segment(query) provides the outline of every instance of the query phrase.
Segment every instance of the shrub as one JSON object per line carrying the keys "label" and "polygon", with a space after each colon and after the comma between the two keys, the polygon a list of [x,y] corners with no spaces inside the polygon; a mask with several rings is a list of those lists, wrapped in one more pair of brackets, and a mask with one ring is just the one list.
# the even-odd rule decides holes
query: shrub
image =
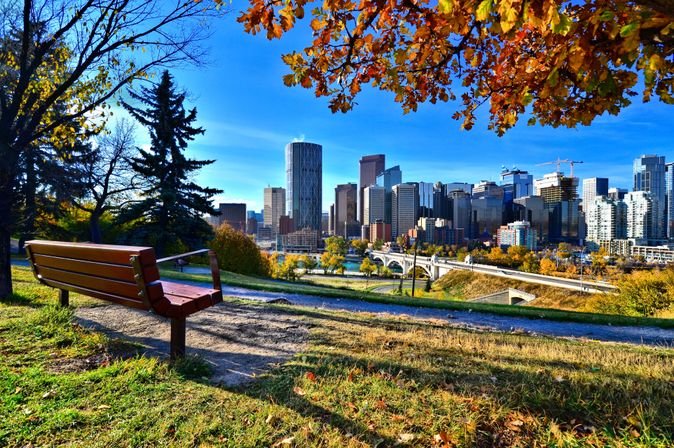
{"label": "shrub", "polygon": [[637,271],[623,277],[618,283],[618,294],[605,296],[596,307],[605,312],[634,316],[652,316],[660,312],[671,308],[674,303],[674,278],[670,269],[663,271]]}
{"label": "shrub", "polygon": [[263,255],[253,240],[247,235],[242,232],[237,231],[227,224],[224,224],[216,229],[214,239],[209,243],[209,247],[215,251],[220,268],[229,271],[248,275],[269,276],[271,271],[270,266],[269,257]]}

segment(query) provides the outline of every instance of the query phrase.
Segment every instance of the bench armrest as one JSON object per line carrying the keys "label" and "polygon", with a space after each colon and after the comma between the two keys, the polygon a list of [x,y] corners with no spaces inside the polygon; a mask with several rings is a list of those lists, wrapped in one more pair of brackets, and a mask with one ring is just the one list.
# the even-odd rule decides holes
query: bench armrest
{"label": "bench armrest", "polygon": [[159,264],[164,262],[176,260],[187,257],[200,254],[207,253],[209,254],[211,273],[213,281],[213,285],[214,289],[222,291],[221,281],[218,264],[216,256],[214,251],[209,249],[203,249],[195,251],[163,258],[156,260],[156,263]]}

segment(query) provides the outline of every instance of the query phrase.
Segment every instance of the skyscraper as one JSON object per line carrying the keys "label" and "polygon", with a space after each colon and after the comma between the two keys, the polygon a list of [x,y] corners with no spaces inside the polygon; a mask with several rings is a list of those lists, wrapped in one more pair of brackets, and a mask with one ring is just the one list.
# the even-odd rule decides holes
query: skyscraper
{"label": "skyscraper", "polygon": [[513,168],[512,170],[506,169],[502,170],[500,175],[501,179],[501,185],[504,189],[504,200],[508,203],[518,198],[533,195],[533,176],[526,171]]}
{"label": "skyscraper", "polygon": [[596,197],[603,196],[608,196],[608,178],[588,178],[583,180],[583,210],[587,210],[587,208],[590,204]]}
{"label": "skyscraper", "polygon": [[381,174],[376,177],[376,185],[380,186],[385,188],[386,195],[385,200],[385,222],[391,224],[392,222],[392,214],[391,210],[392,204],[392,186],[402,183],[402,173],[399,166],[395,166],[384,170]]}
{"label": "skyscraper", "polygon": [[655,231],[662,238],[666,233],[666,220],[665,216],[666,200],[666,182],[665,177],[666,169],[664,156],[650,155],[644,155],[634,160],[634,180],[633,191],[641,191],[650,192],[653,200],[658,202],[658,206],[654,208],[657,214],[656,218],[657,227],[661,227]]}
{"label": "skyscraper", "polygon": [[363,156],[359,162],[359,179],[358,220],[362,223],[364,223],[364,212],[363,208],[364,200],[364,189],[369,186],[376,184],[376,179],[385,169],[385,154],[377,154],[373,155]]}
{"label": "skyscraper", "polygon": [[286,171],[287,189],[286,193],[287,213],[293,220],[296,229],[310,228],[320,232],[322,217],[322,145],[304,142],[293,142],[286,145]]}
{"label": "skyscraper", "polygon": [[363,225],[369,225],[381,221],[383,222],[385,218],[385,200],[386,192],[384,187],[374,185],[365,188],[363,196]]}
{"label": "skyscraper", "polygon": [[577,196],[578,177],[567,177],[561,172],[548,173],[541,179],[534,180],[534,187],[536,194],[542,196],[546,209],[550,211],[548,239],[553,242],[561,241],[575,243],[582,237],[582,227],[584,227],[584,220],[581,224],[580,201]]}
{"label": "skyscraper", "polygon": [[335,234],[346,237],[350,236],[345,233],[346,225],[351,225],[356,222],[357,194],[357,185],[354,183],[338,184],[335,189],[335,197],[334,222],[333,227]]}
{"label": "skyscraper", "polygon": [[401,235],[406,234],[409,229],[415,229],[418,206],[418,194],[416,185],[412,184],[400,184],[392,186],[392,205],[391,209],[392,223],[392,238],[394,239]]}
{"label": "skyscraper", "polygon": [[264,225],[272,229],[272,235],[275,237],[279,232],[279,221],[281,216],[286,215],[286,189],[279,187],[268,187],[264,189],[264,211],[263,215],[264,219]]}
{"label": "skyscraper", "polygon": [[220,224],[226,224],[238,231],[242,232],[246,231],[247,216],[246,211],[246,203],[220,203],[218,209],[221,213],[218,219]]}
{"label": "skyscraper", "polygon": [[666,202],[665,206],[666,222],[666,234],[667,238],[674,239],[674,163],[667,163],[665,176],[666,178]]}

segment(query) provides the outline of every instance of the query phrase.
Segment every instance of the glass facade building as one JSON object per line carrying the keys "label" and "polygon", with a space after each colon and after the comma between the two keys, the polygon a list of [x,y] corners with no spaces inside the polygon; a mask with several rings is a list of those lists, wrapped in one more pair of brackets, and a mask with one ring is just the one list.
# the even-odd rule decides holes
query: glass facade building
{"label": "glass facade building", "polygon": [[286,161],[286,179],[287,183],[286,194],[286,211],[293,220],[296,229],[309,228],[320,232],[322,225],[322,145],[305,142],[294,142],[288,144],[285,151]]}

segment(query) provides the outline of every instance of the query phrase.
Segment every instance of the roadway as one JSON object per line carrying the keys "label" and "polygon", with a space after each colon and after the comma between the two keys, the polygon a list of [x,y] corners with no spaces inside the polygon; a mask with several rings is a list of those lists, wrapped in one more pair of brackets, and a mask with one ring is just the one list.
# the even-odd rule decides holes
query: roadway
{"label": "roadway", "polygon": [[440,264],[448,265],[455,269],[469,270],[475,272],[532,283],[568,289],[582,292],[597,293],[613,292],[617,289],[613,284],[592,282],[543,275],[524,272],[490,265],[478,264],[470,264],[441,259],[438,259],[435,263]]}

